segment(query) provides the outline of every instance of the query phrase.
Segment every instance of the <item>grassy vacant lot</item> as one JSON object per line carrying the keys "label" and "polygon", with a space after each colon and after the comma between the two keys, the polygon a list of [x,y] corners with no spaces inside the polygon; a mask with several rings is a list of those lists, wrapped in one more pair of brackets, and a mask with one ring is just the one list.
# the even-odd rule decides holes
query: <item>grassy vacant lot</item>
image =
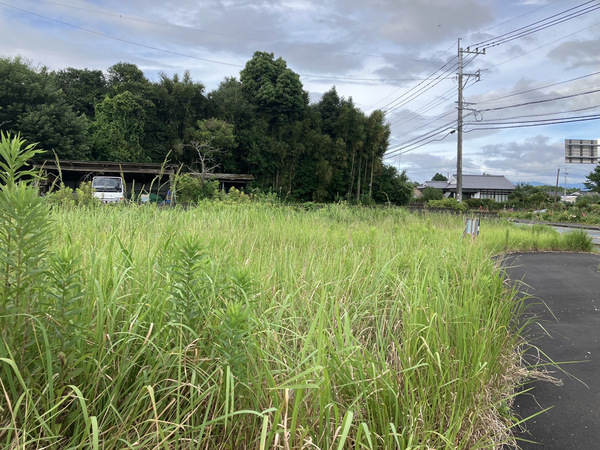
{"label": "grassy vacant lot", "polygon": [[463,219],[453,216],[414,216],[403,210],[376,210],[331,206],[312,211],[274,205],[209,203],[188,210],[130,206],[49,210],[34,200],[21,204],[16,195],[3,202],[2,218],[16,233],[2,235],[0,377],[0,440],[9,448],[262,449],[321,448],[496,448],[511,441],[511,427],[516,423],[510,409],[515,386],[528,375],[519,358],[524,344],[513,318],[522,307],[493,263],[492,256],[507,250],[578,249],[587,244],[582,235],[564,236],[545,228],[518,228],[504,222],[484,222],[477,240],[462,239]]}

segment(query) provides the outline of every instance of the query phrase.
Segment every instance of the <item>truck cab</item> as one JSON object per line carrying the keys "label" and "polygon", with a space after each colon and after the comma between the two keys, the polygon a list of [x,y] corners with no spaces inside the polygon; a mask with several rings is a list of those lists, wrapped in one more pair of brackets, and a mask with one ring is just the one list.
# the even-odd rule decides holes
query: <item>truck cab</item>
{"label": "truck cab", "polygon": [[121,177],[111,176],[97,176],[92,179],[92,187],[95,197],[100,199],[104,203],[119,203],[124,201],[125,197],[125,185],[124,181]]}

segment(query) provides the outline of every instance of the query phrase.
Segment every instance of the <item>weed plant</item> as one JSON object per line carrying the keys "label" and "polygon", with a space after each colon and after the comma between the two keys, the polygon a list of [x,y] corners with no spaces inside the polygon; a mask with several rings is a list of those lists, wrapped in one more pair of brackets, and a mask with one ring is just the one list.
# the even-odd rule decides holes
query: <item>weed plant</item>
{"label": "weed plant", "polygon": [[[18,173],[9,172],[0,191],[2,294],[0,305],[0,440],[6,448],[253,449],[280,448],[362,449],[415,448],[496,448],[512,443],[511,427],[516,423],[509,410],[515,387],[527,374],[520,364],[522,339],[512,320],[522,307],[490,256],[505,250],[534,248],[566,249],[566,238],[543,231],[534,232],[497,222],[484,226],[478,240],[461,239],[463,219],[453,216],[418,217],[401,210],[329,206],[310,211],[259,203],[204,203],[192,209],[160,208],[154,205],[87,208],[47,208],[32,184],[18,180]],[[21,141],[2,140],[2,155],[11,167],[22,165],[29,157]]]}

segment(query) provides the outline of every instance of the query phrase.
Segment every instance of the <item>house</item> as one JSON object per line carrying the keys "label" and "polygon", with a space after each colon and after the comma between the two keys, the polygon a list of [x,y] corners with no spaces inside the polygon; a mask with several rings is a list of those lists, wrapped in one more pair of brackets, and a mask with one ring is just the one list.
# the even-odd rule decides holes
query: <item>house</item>
{"label": "house", "polygon": [[[462,175],[462,195],[463,201],[470,198],[483,199],[492,199],[499,202],[503,202],[508,200],[508,196],[515,188],[513,184],[502,175],[494,175],[485,174],[481,175]],[[427,181],[417,188],[421,190],[427,187],[431,187],[441,189],[445,197],[456,197],[456,192],[457,178],[454,174],[448,181]]]}

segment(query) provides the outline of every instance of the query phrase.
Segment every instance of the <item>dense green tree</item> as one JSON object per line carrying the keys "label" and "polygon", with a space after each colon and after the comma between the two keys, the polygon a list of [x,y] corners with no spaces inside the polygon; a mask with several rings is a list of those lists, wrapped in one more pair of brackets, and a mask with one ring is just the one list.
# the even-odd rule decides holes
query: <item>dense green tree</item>
{"label": "dense green tree", "polygon": [[179,143],[189,140],[196,127],[197,121],[203,119],[207,103],[204,93],[205,88],[203,84],[192,80],[190,73],[186,71],[181,79],[176,73],[172,78],[164,74],[160,74],[160,79],[155,88],[157,113],[160,123],[166,126],[169,140],[171,145],[175,146]]}
{"label": "dense green tree", "polygon": [[317,105],[317,109],[320,115],[322,132],[328,135],[333,139],[336,139],[339,131],[338,122],[339,122],[341,106],[341,100],[334,85],[328,92],[324,93]]}
{"label": "dense green tree", "polygon": [[142,147],[140,143],[143,137],[146,111],[143,104],[131,93],[126,91],[113,97],[107,97],[96,107],[96,123],[93,138],[95,157],[99,160],[133,162],[145,162]]}
{"label": "dense green tree", "polygon": [[432,181],[447,181],[448,179],[443,174],[437,173],[433,176]]}
{"label": "dense green tree", "polygon": [[2,128],[15,134],[19,133],[25,139],[31,142],[35,142],[45,149],[56,152],[59,158],[70,159],[85,159],[89,158],[88,120],[82,115],[78,115],[67,101],[63,91],[58,89],[45,68],[33,69],[30,64],[18,57],[13,59],[0,59],[0,77],[3,81],[0,85],[0,124]]}
{"label": "dense green tree", "polygon": [[523,183],[518,183],[515,187],[514,191],[509,194],[508,199],[511,204],[518,205],[525,207],[529,203],[529,199],[532,195],[538,191],[535,187],[529,184]]}
{"label": "dense green tree", "polygon": [[84,116],[76,114],[58,92],[49,103],[30,108],[19,118],[19,129],[22,135],[27,137],[31,140],[43,144],[44,148],[55,153],[59,159],[74,160],[88,160],[91,156],[88,131],[90,121]]}
{"label": "dense green tree", "polygon": [[364,142],[366,138],[365,125],[366,119],[364,113],[355,107],[352,98],[341,100],[340,114],[338,122],[338,130],[337,134],[339,142],[343,147],[343,152],[347,160],[345,171],[339,173],[337,177],[334,177],[334,185],[333,189],[338,192],[346,192],[346,198],[349,199],[360,197],[361,193],[361,186],[359,181],[364,174],[363,166],[364,154]]}
{"label": "dense green tree", "polygon": [[410,181],[405,171],[399,174],[395,167],[385,164],[380,169],[378,176],[374,178],[373,185],[373,190],[372,199],[378,203],[389,203],[401,206],[407,205],[413,197],[413,185]]}
{"label": "dense green tree", "polygon": [[275,59],[273,53],[261,52],[256,51],[240,73],[240,79],[242,86],[242,91],[249,101],[258,108],[259,113],[266,117],[271,123],[289,123],[301,117],[308,104],[308,95],[303,89],[299,75],[287,67],[287,63],[281,58]]}
{"label": "dense green tree", "polygon": [[249,149],[252,145],[251,138],[252,123],[255,119],[253,106],[242,92],[242,83],[235,78],[229,77],[222,81],[217,89],[209,94],[210,110],[214,117],[220,118],[233,126],[233,133],[235,137],[235,144],[231,151],[230,157],[228,161],[223,163],[223,171],[235,173],[245,173],[249,172],[248,165]]}
{"label": "dense green tree", "polygon": [[50,74],[57,88],[61,89],[65,95],[67,101],[73,108],[76,113],[81,114],[85,114],[88,118],[93,119],[95,112],[95,105],[103,100],[108,92],[108,86],[103,72],[99,70],[92,70],[84,69],[68,68]]}
{"label": "dense green tree", "polygon": [[130,63],[120,62],[110,67],[107,71],[107,82],[109,87],[113,90],[115,94],[121,93],[128,91],[131,93],[142,97],[150,94],[151,88],[151,84],[144,74],[142,70],[137,67],[137,65]]}
{"label": "dense green tree", "polygon": [[[258,139],[259,142],[245,142],[249,147],[248,157],[249,169],[253,173],[261,173],[263,178],[261,185],[265,187],[269,186],[274,189],[280,191],[284,188],[289,169],[286,164],[294,150],[293,141],[294,122],[302,120],[308,105],[308,95],[303,89],[298,75],[288,68],[286,63],[282,58],[275,59],[273,53],[255,52],[252,59],[247,62],[244,68],[240,73],[240,79],[242,86],[242,92],[255,111],[255,118],[263,122],[267,125],[264,131],[267,135],[266,139],[255,132],[249,133],[247,137],[253,139]],[[251,127],[256,130],[255,123]]]}
{"label": "dense green tree", "polygon": [[600,193],[600,165],[597,165],[593,171],[589,173],[586,177],[587,181],[584,182],[585,187],[592,192],[596,192]]}
{"label": "dense green tree", "polygon": [[233,125],[219,119],[213,118],[197,121],[197,128],[190,135],[190,141],[182,147],[188,150],[187,155],[191,149],[190,164],[191,167],[203,174],[221,170],[216,169],[225,169],[225,173],[231,165],[232,151],[235,147],[235,138],[233,132]]}
{"label": "dense green tree", "polygon": [[425,203],[431,200],[442,200],[443,198],[443,193],[442,189],[435,188],[431,186],[428,186],[423,189],[421,198],[419,199]]}
{"label": "dense green tree", "polygon": [[[369,190],[368,198],[372,198],[372,190],[374,174],[380,171],[382,164],[382,159],[387,149],[390,133],[390,129],[389,125],[385,124],[385,118],[382,111],[376,110],[366,119],[366,137],[365,141],[366,167],[370,168],[370,172],[368,176]],[[365,183],[367,180],[367,173],[365,170]]]}

